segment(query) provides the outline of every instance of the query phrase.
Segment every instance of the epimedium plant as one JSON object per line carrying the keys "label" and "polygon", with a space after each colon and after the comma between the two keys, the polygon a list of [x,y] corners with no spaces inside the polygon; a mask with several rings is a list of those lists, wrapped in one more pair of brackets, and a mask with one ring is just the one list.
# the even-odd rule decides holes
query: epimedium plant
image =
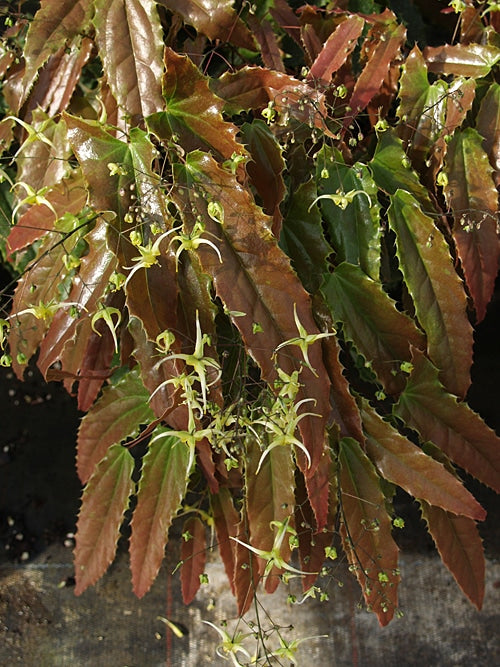
{"label": "epimedium plant", "polygon": [[[498,270],[498,176],[500,87],[495,78],[500,54],[498,4],[491,2],[429,3],[446,11],[456,27],[446,43],[427,45],[408,37],[404,22],[385,2],[318,2],[298,8],[284,0],[249,3],[184,0],[44,0],[31,16],[26,2],[7,15],[0,60],[2,83],[2,254],[20,275],[12,300],[0,323],[2,358],[21,377],[32,356],[46,379],[61,379],[84,413],[78,436],[77,471],[84,487],[75,546],[76,594],[98,581],[113,559],[125,514],[133,506],[129,543],[133,590],[143,597],[160,569],[173,518],[184,516],[181,576],[184,601],[190,603],[203,580],[207,528],[213,530],[240,616],[249,609],[260,581],[268,593],[291,576],[301,576],[304,593],[316,591],[315,580],[335,551],[337,534],[369,608],[385,626],[396,612],[399,575],[392,500],[397,486],[414,496],[443,561],[473,604],[481,608],[484,591],[484,556],[476,524],[486,513],[461,482],[461,469],[499,491],[500,439],[464,401],[470,384],[474,325],[484,318]],[[227,655],[248,655],[239,640],[219,629]],[[293,659],[292,646],[282,639],[275,655]]]}

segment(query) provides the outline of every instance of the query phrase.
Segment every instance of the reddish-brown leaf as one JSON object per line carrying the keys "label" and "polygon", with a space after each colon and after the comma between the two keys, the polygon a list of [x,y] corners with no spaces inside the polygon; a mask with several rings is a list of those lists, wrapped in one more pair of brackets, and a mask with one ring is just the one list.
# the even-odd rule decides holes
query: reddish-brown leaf
{"label": "reddish-brown leaf", "polygon": [[301,47],[302,47],[300,28],[300,21],[294,12],[285,0],[274,0],[273,7],[270,7],[269,12],[278,25]]}
{"label": "reddish-brown leaf", "polygon": [[[78,409],[83,412],[88,412],[98,395],[106,376],[106,372],[111,373],[109,371],[115,351],[114,342],[111,332],[104,322],[101,320],[97,322],[95,327],[99,334],[91,330],[88,337],[85,337],[87,342],[84,354],[80,357],[81,361],[80,367],[81,378],[78,385]],[[63,351],[63,361],[62,366],[67,369],[68,365],[65,351]],[[102,378],[92,376],[100,372]]]}
{"label": "reddish-brown leaf", "polygon": [[130,554],[130,563],[134,593],[140,598],[149,590],[157,574],[164,556],[164,551],[168,538],[168,531],[173,519],[180,508],[187,489],[189,470],[189,449],[163,427],[158,427],[153,434],[153,439],[144,458],[137,496],[137,503],[131,523]]}
{"label": "reddish-brown leaf", "polygon": [[399,582],[398,559],[398,549],[391,535],[391,521],[385,509],[385,499],[380,487],[380,480],[373,465],[363,452],[358,443],[350,438],[341,440],[339,451],[340,474],[341,534],[345,552],[361,587],[368,608],[376,614],[381,626],[387,625],[392,618],[397,607],[397,587]]}
{"label": "reddish-brown leaf", "polygon": [[[476,127],[478,131],[484,139],[484,147],[489,156],[490,162],[493,168],[493,174],[497,187],[500,186],[500,84],[496,83],[492,83],[481,102],[481,105],[476,120]],[[500,12],[497,13],[500,18]]]}
{"label": "reddish-brown leaf", "polygon": [[482,606],[484,594],[485,562],[482,541],[474,521],[466,517],[454,515],[439,508],[434,507],[423,501],[419,501],[423,517],[425,521],[443,562],[450,571],[463,592],[479,611]]}
{"label": "reddish-brown leaf", "polygon": [[183,539],[181,545],[181,554],[182,564],[180,572],[181,586],[183,601],[186,605],[190,604],[194,598],[201,584],[200,576],[204,573],[206,561],[206,527],[202,520],[197,516],[191,516],[186,519],[183,525]]}
{"label": "reddish-brown leaf", "polygon": [[487,306],[492,296],[499,265],[500,245],[497,232],[498,216],[498,195],[492,175],[492,169],[486,152],[482,146],[483,138],[475,129],[469,128],[455,133],[448,145],[445,170],[448,181],[444,188],[447,203],[453,213],[454,219],[453,234],[469,291],[473,300],[478,322],[484,318]]}
{"label": "reddish-brown leaf", "polygon": [[395,407],[395,414],[402,418],[407,424],[419,432],[423,440],[429,440],[433,442],[458,465],[487,485],[500,493],[500,439],[466,403],[457,401],[456,397],[446,392],[438,379],[438,372],[425,356],[415,350],[413,357],[413,369],[406,388]]}
{"label": "reddish-brown leaf", "polygon": [[132,476],[135,461],[127,449],[119,445],[114,445],[110,449],[93,474],[83,493],[81,510],[78,518],[75,551],[75,594],[79,595],[89,586],[95,583],[104,573],[114,557],[124,513],[128,507],[129,499],[134,487]]}
{"label": "reddish-brown leaf", "polygon": [[[24,248],[39,239],[47,236],[47,232],[54,230],[55,218],[53,211],[44,204],[37,204],[30,207],[18,220],[15,226],[11,230],[7,240],[8,247],[11,254]],[[74,171],[71,175],[49,190],[44,196],[56,212],[58,218],[67,213],[75,215],[79,213],[86,203],[87,193],[83,179],[79,171]],[[58,238],[54,231],[54,239]]]}
{"label": "reddish-brown leaf", "polygon": [[164,69],[162,60],[163,44],[162,29],[154,0],[94,0],[95,12],[94,23],[96,30],[96,39],[107,82],[119,106],[132,125],[137,125],[141,118],[161,110],[164,106],[161,87],[161,80]]}
{"label": "reddish-brown leaf", "polygon": [[368,403],[363,402],[362,418],[366,436],[366,452],[382,477],[399,486],[418,499],[422,499],[445,510],[477,520],[483,520],[486,515],[484,510],[460,481],[439,462],[426,454],[382,419]]}
{"label": "reddish-brown leaf", "polygon": [[230,490],[226,487],[221,486],[218,493],[211,494],[210,499],[216,534],[218,547],[219,551],[231,589],[233,594],[235,594],[235,556],[236,542],[230,538],[238,537],[238,525],[240,521],[240,516],[235,508],[232,496]]}
{"label": "reddish-brown leaf", "polygon": [[365,22],[360,16],[355,15],[351,15],[341,22],[334,32],[328,38],[319,54],[312,65],[307,77],[308,80],[319,80],[326,84],[330,82],[333,74],[338,71],[345,62],[356,46],[358,38],[361,36]]}
{"label": "reddish-brown leaf", "polygon": [[426,47],[423,52],[429,71],[435,74],[441,74],[479,78],[486,77],[500,59],[500,50],[497,46],[478,44],[462,44],[452,45],[446,44],[435,47]]}
{"label": "reddish-brown leaf", "polygon": [[[278,447],[270,451],[264,460],[259,472],[256,472],[261,453],[257,442],[252,442],[247,449],[247,464],[245,474],[246,502],[251,545],[255,548],[270,552],[279,528],[270,524],[275,521],[281,523],[288,521],[293,529],[295,502],[294,490],[295,486],[295,464],[291,448]],[[265,582],[265,588],[268,593],[273,592],[279,584],[279,576],[282,572],[274,567]],[[291,551],[288,540],[286,535],[282,545],[280,555],[287,563],[290,559]],[[259,575],[263,574],[267,563],[264,559],[259,559]]]}
{"label": "reddish-brown leaf", "polygon": [[[238,616],[242,616],[247,612],[254,598],[257,586],[259,582],[259,568],[256,555],[249,549],[239,542],[234,541],[234,555],[235,561],[233,586],[236,599]],[[238,539],[244,542],[248,543],[248,533],[246,529],[246,522],[244,516],[237,526],[237,531]]]}
{"label": "reddish-brown leaf", "polygon": [[253,15],[249,15],[247,21],[260,47],[260,51],[263,63],[268,68],[276,71],[285,72],[285,68],[283,62],[278,42],[277,37],[270,23],[265,19],[260,19]]}
{"label": "reddish-brown leaf", "polygon": [[248,49],[255,50],[256,46],[251,33],[233,8],[233,0],[158,0],[159,4],[179,14],[185,22],[193,26],[197,31],[206,35],[209,39],[232,43],[236,46]]}
{"label": "reddish-brown leaf", "polygon": [[406,36],[406,30],[404,26],[395,22],[386,27],[379,36],[373,27],[372,30],[375,34],[376,45],[369,59],[360,75],[357,79],[349,103],[350,109],[344,120],[344,128],[348,128],[356,116],[368,105],[371,100],[379,91],[393,61],[399,52]]}

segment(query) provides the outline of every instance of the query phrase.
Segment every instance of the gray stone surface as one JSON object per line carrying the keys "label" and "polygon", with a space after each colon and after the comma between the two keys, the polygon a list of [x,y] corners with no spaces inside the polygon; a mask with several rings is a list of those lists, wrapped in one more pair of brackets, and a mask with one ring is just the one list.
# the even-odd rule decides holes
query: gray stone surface
{"label": "gray stone surface", "polygon": [[[87,666],[100,667],[196,667],[231,664],[216,655],[218,636],[214,630],[201,622],[206,619],[216,624],[227,619],[229,630],[235,627],[235,606],[221,565],[215,559],[207,565],[209,583],[203,586],[193,604],[187,608],[181,603],[178,577],[169,575],[176,562],[176,545],[172,542],[171,553],[151,591],[140,601],[132,594],[126,553],[121,554],[99,583],[77,598],[70,583],[73,572],[71,549],[55,544],[27,565],[0,565],[0,665],[20,664],[29,667]],[[400,588],[400,607],[405,615],[381,630],[375,617],[361,609],[359,589],[342,564],[338,566],[328,588],[330,599],[326,602],[310,599],[299,605],[287,605],[288,590],[283,585],[273,597],[262,593],[240,626],[241,632],[249,632],[249,623],[258,623],[270,634],[268,646],[277,647],[277,626],[287,640],[316,635],[328,635],[301,644],[297,653],[297,665],[304,667],[324,665],[343,667],[467,666],[490,667],[500,664],[500,563],[488,560],[485,603],[482,612],[476,611],[461,594],[448,572],[434,555],[401,554],[402,584]],[[182,638],[174,637],[158,616],[168,618],[186,630]],[[251,653],[255,650],[255,642],[250,637],[246,646]]]}

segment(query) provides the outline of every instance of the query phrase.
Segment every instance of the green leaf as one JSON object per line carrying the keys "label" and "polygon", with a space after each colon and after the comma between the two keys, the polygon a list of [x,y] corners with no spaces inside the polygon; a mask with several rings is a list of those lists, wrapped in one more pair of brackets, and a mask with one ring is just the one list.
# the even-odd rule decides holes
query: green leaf
{"label": "green leaf", "polygon": [[416,45],[406,59],[401,73],[399,95],[400,103],[397,113],[404,123],[401,127],[400,136],[408,142],[409,154],[415,167],[420,171],[424,166],[430,149],[442,132],[445,125],[447,102],[448,84],[440,79],[429,85],[426,63],[419,49]]}
{"label": "green leaf", "polygon": [[95,583],[104,573],[114,557],[124,514],[128,507],[129,499],[134,487],[132,476],[134,461],[129,451],[120,445],[113,445],[98,466],[84,489],[81,508],[77,524],[75,555],[75,577],[76,581],[75,594],[79,595],[89,586]]}
{"label": "green leaf", "polygon": [[75,37],[88,31],[94,8],[92,0],[42,0],[41,6],[30,25],[26,38],[26,42],[23,52],[26,63],[26,67],[23,80],[24,92],[21,101],[25,100],[40,69],[46,63],[50,56],[62,48],[68,46]]}
{"label": "green leaf", "polygon": [[[261,452],[256,442],[252,442],[246,452],[247,464],[245,472],[246,500],[250,543],[253,547],[267,551],[271,551],[278,528],[270,523],[274,521],[282,523],[288,519],[292,528],[294,521],[295,498],[294,494],[295,484],[295,464],[291,447],[278,447],[270,451],[264,460],[258,473],[256,472]],[[274,567],[265,583],[266,592],[271,593],[279,586],[279,576],[282,572]],[[287,563],[290,559],[291,551],[287,538],[283,542],[280,555]],[[266,563],[263,559],[259,559],[259,571],[261,576],[264,572]]]}
{"label": "green leaf", "polygon": [[482,541],[474,521],[466,517],[454,515],[437,507],[433,507],[424,501],[420,501],[422,516],[425,521],[443,562],[449,570],[464,593],[479,611],[481,609],[484,596],[485,564]]}
{"label": "green leaf", "polygon": [[96,31],[96,40],[106,79],[119,107],[129,123],[134,127],[144,117],[161,110],[164,106],[161,88],[161,80],[164,70],[162,58],[163,52],[163,39],[162,30],[155,2],[151,0],[116,0],[110,3],[106,0],[94,0],[95,12],[94,23]]}
{"label": "green leaf", "polygon": [[229,159],[234,154],[245,155],[245,148],[235,140],[237,128],[230,122],[224,120],[221,113],[224,103],[208,88],[208,80],[187,56],[180,55],[167,48],[165,54],[166,72],[163,85],[163,92],[165,99],[165,110],[153,114],[147,118],[147,126],[161,141],[179,143],[185,152],[199,149],[211,151],[224,159]]}
{"label": "green leaf", "polygon": [[424,500],[447,511],[482,521],[485,517],[485,511],[455,476],[448,471],[442,464],[426,454],[383,419],[364,401],[362,411],[362,417],[366,438],[366,452],[383,478],[399,486],[419,500]]}
{"label": "green leaf", "polygon": [[484,147],[489,156],[490,162],[494,170],[493,174],[497,187],[500,185],[500,83],[492,83],[482,100],[476,120],[476,127],[478,131],[484,139]]}
{"label": "green leaf", "polygon": [[500,61],[500,48],[490,45],[469,43],[453,45],[447,44],[435,47],[426,47],[423,52],[424,58],[427,63],[430,73],[439,74],[481,78],[487,76],[491,70]]}
{"label": "green leaf", "polygon": [[106,454],[110,447],[138,434],[141,425],[149,423],[154,416],[148,402],[149,396],[140,379],[138,369],[133,369],[115,385],[109,385],[105,387],[101,396],[84,417],[81,422],[78,434],[77,469],[80,480],[84,483],[88,481],[98,463]]}
{"label": "green leaf", "polygon": [[372,463],[363,452],[358,442],[350,438],[345,438],[340,441],[339,452],[340,474],[340,495],[342,519],[341,534],[346,555],[360,585],[368,608],[376,614],[381,626],[387,625],[393,617],[397,604],[397,587],[399,582],[398,563],[398,549],[391,535],[392,522],[385,509],[385,499],[380,486],[380,480]]}
{"label": "green leaf", "polygon": [[380,134],[373,159],[369,163],[374,179],[378,187],[388,194],[393,194],[400,189],[412,194],[422,207],[423,211],[435,215],[435,209],[430,199],[428,191],[420,182],[416,172],[410,167],[410,161],[405,153],[401,139],[395,136],[392,130],[386,130]]}
{"label": "green leaf", "polygon": [[394,413],[402,419],[411,427],[418,431],[423,440],[429,440],[433,442],[458,465],[487,485],[500,493],[500,438],[465,403],[457,401],[456,397],[446,392],[439,381],[437,369],[419,351],[414,351],[413,368],[406,388],[394,409]]}
{"label": "green leaf", "polygon": [[285,168],[285,163],[282,156],[282,149],[270,129],[264,121],[258,119],[250,123],[245,123],[240,130],[243,140],[252,159],[246,164],[247,172],[261,200],[264,212],[273,218],[272,232],[279,239],[280,233],[282,216],[280,208],[286,189],[282,174]]}
{"label": "green leaf", "polygon": [[323,292],[336,322],[341,322],[346,338],[353,342],[358,350],[373,367],[373,369],[389,393],[397,392],[402,389],[402,377],[400,373],[400,363],[411,359],[410,345],[425,350],[425,338],[410,318],[398,310],[394,301],[386,294],[381,285],[370,278],[358,267],[347,263],[341,263],[334,271],[326,276]]}
{"label": "green leaf", "polygon": [[180,573],[182,596],[184,604],[189,605],[194,598],[201,584],[200,576],[204,573],[207,555],[206,544],[206,527],[202,520],[197,516],[190,516],[185,520],[182,530],[183,535],[190,536],[189,539],[183,539],[181,543],[181,554],[182,564]]}
{"label": "green leaf", "polygon": [[236,46],[255,51],[256,46],[252,35],[233,8],[233,0],[158,0],[158,4],[162,5],[171,11],[178,13],[184,21],[195,28],[197,32],[202,33],[212,40],[231,43]]}
{"label": "green leaf", "polygon": [[427,335],[429,357],[439,367],[441,380],[448,390],[460,397],[465,395],[470,384],[470,368],[472,360],[472,330],[466,314],[466,296],[461,282],[456,272],[445,240],[431,218],[424,214],[412,195],[399,189],[391,198],[391,205],[388,212],[389,222],[397,236],[397,251],[400,267],[413,300],[418,320]]}
{"label": "green leaf", "polygon": [[318,207],[313,204],[317,196],[316,186],[313,178],[299,185],[297,189],[290,193],[279,241],[280,246],[292,261],[292,265],[305,288],[313,295],[317,292],[323,280],[323,275],[326,271],[326,259],[331,250],[325,240],[321,224],[321,219]]}
{"label": "green leaf", "polygon": [[[360,162],[350,166],[346,165],[340,152],[325,146],[317,155],[316,179],[319,195],[362,191],[367,195],[357,194],[346,208],[335,205],[333,201],[326,199],[320,200],[320,209],[325,220],[328,239],[336,253],[336,264],[345,261],[359,265],[367,275],[375,280],[379,280],[380,260],[380,207],[377,201],[377,188],[366,166]],[[325,169],[328,174],[327,178],[323,178]]]}
{"label": "green leaf", "polygon": [[453,235],[464,272],[466,282],[473,300],[478,322],[484,318],[487,306],[493,294],[500,255],[500,247],[497,234],[498,212],[498,195],[492,175],[492,170],[487,154],[482,146],[483,139],[477,131],[471,128],[461,131],[457,131],[448,145],[445,167],[447,182],[444,188],[445,199],[454,216]]}
{"label": "green leaf", "polygon": [[142,597],[150,588],[157,574],[164,556],[164,551],[168,538],[168,531],[186,493],[188,482],[189,450],[176,437],[169,435],[169,430],[159,426],[153,433],[153,437],[143,461],[142,471],[137,494],[137,503],[131,523],[130,554],[130,564],[132,575],[133,590],[138,597]]}

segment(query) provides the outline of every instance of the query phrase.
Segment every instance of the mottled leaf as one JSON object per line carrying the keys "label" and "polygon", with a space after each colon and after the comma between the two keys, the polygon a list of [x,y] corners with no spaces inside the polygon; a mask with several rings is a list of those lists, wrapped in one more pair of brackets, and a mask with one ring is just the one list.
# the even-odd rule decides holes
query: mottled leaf
{"label": "mottled leaf", "polygon": [[233,0],[158,0],[159,4],[179,14],[185,22],[193,26],[197,31],[206,35],[209,39],[232,43],[236,46],[248,49],[255,50],[255,43],[250,32],[233,8]]}
{"label": "mottled leaf", "polygon": [[428,46],[423,50],[423,55],[428,67],[429,71],[435,74],[453,75],[480,78],[487,76],[500,59],[500,48],[492,45],[476,44],[460,44],[452,45],[446,44],[440,46],[432,47]]}
{"label": "mottled leaf", "polygon": [[472,519],[447,512],[437,507],[433,507],[424,501],[419,501],[422,512],[422,516],[433,539],[443,562],[450,571],[463,592],[479,611],[481,609],[484,596],[485,562],[482,541],[475,523]]}
{"label": "mottled leaf", "polygon": [[445,168],[447,179],[444,189],[446,201],[454,216],[453,235],[464,272],[466,282],[474,303],[478,322],[484,318],[487,306],[493,294],[500,255],[500,245],[497,234],[498,214],[498,195],[492,175],[492,168],[482,144],[483,139],[477,131],[470,127],[454,134],[448,146]]}
{"label": "mottled leaf", "polygon": [[197,516],[190,516],[185,521],[182,529],[181,556],[182,564],[180,572],[181,586],[183,602],[187,605],[191,603],[195,596],[201,584],[200,576],[204,573],[207,553],[206,548],[206,527],[202,520]]}
{"label": "mottled leaf", "polygon": [[340,69],[356,46],[365,24],[364,19],[356,15],[351,15],[341,22],[333,33],[328,38],[319,54],[312,65],[307,76],[308,80],[319,80],[327,84],[330,82],[332,75]]}
{"label": "mottled leaf", "polygon": [[380,207],[377,200],[377,188],[366,166],[360,162],[350,166],[346,165],[339,151],[325,147],[317,154],[316,171],[318,194],[322,196],[340,194],[354,191],[358,192],[346,208],[336,205],[332,200],[325,198],[320,200],[319,205],[326,224],[327,237],[336,254],[336,263],[346,261],[352,264],[358,264],[366,274],[375,280],[379,280],[380,262]]}
{"label": "mottled leaf", "polygon": [[153,433],[152,441],[144,458],[137,495],[137,503],[131,523],[130,554],[130,564],[132,575],[133,590],[138,597],[142,597],[150,588],[157,574],[164,556],[164,551],[168,538],[168,530],[181,505],[187,489],[189,472],[189,449],[175,437],[169,435],[169,431],[163,427],[158,427]]}
{"label": "mottled leaf", "polygon": [[245,123],[240,130],[244,144],[252,157],[246,166],[247,172],[261,200],[264,212],[273,218],[272,230],[276,238],[280,237],[282,214],[280,209],[286,190],[283,175],[285,164],[282,154],[282,149],[266,123],[258,119],[250,123]]}
{"label": "mottled leaf", "polygon": [[470,370],[472,359],[472,330],[466,314],[466,298],[461,281],[456,273],[447,243],[431,218],[424,214],[412,195],[399,189],[391,198],[391,205],[388,212],[389,222],[396,233],[399,264],[414,303],[417,317],[427,336],[429,356],[441,371],[440,376],[448,390],[460,397],[465,395],[470,384]]}
{"label": "mottled leaf", "polygon": [[376,614],[381,626],[387,625],[392,618],[397,607],[397,588],[399,581],[398,560],[398,549],[391,535],[391,521],[385,510],[385,499],[380,487],[380,480],[373,465],[355,440],[347,438],[340,441],[339,453],[340,473],[341,531],[344,548],[350,564],[355,573],[362,590],[368,608]]}
{"label": "mottled leaf", "polygon": [[164,69],[162,60],[163,46],[162,30],[155,2],[151,0],[94,0],[95,12],[94,23],[96,31],[96,40],[108,84],[122,112],[132,125],[137,125],[141,118],[161,110],[164,105],[161,88],[161,79]]}
{"label": "mottled leaf", "polygon": [[413,368],[406,388],[394,409],[395,414],[400,417],[411,427],[417,430],[423,439],[432,441],[458,465],[487,485],[500,493],[500,439],[466,403],[457,401],[456,397],[446,392],[439,381],[437,369],[418,351],[414,351]]}
{"label": "mottled leaf", "polygon": [[137,434],[141,425],[146,424],[152,420],[154,416],[148,402],[149,396],[140,379],[138,370],[132,370],[116,384],[111,384],[104,388],[102,395],[83,418],[80,425],[78,435],[77,469],[81,482],[86,483],[92,474],[96,466],[113,444],[117,444]]}
{"label": "mottled leaf", "polygon": [[[295,498],[294,494],[295,482],[295,464],[291,448],[278,447],[270,451],[264,460],[258,473],[256,472],[261,453],[257,443],[253,441],[247,450],[247,464],[245,472],[246,501],[250,542],[255,548],[267,551],[272,550],[278,527],[270,524],[274,521],[282,523],[287,520],[292,528],[294,524]],[[266,591],[270,593],[274,591],[279,584],[279,576],[283,573],[274,566],[265,582]],[[280,556],[287,562],[290,560],[291,550],[286,536],[281,548]],[[267,564],[265,560],[259,558],[259,574],[262,575]]]}
{"label": "mottled leaf", "polygon": [[129,503],[129,498],[133,490],[132,474],[134,467],[134,461],[129,451],[120,445],[114,445],[108,451],[107,455],[99,464],[84,490],[77,524],[76,541],[74,556],[76,585],[74,594],[79,595],[89,586],[95,583],[105,572],[115,555],[121,524]]}
{"label": "mottled leaf", "polygon": [[321,224],[321,217],[317,206],[313,205],[318,192],[313,178],[306,182],[301,184],[296,190],[290,193],[290,198],[287,205],[279,242],[280,246],[292,261],[292,265],[304,286],[311,294],[315,294],[321,285],[326,268],[326,259],[331,250],[325,240]]}
{"label": "mottled leaf", "polygon": [[342,262],[333,272],[327,275],[322,289],[336,322],[341,322],[347,339],[353,341],[358,350],[372,367],[389,393],[397,392],[403,388],[402,377],[400,373],[400,363],[411,359],[410,346],[425,349],[425,337],[411,319],[397,309],[394,301],[389,297],[380,284],[370,279],[359,267]]}
{"label": "mottled leaf", "polygon": [[224,159],[229,159],[233,153],[244,156],[245,150],[235,139],[237,129],[235,125],[223,119],[221,113],[224,103],[209,88],[207,79],[187,56],[177,54],[169,48],[165,51],[166,72],[163,85],[163,92],[165,99],[165,110],[151,115],[146,122],[151,132],[164,142],[175,141],[180,143],[185,151],[200,149],[211,150]]}
{"label": "mottled leaf", "polygon": [[88,30],[94,9],[92,0],[42,0],[40,8],[30,24],[23,53],[26,63],[26,68],[23,81],[24,94],[22,100],[25,100],[40,68],[45,64],[51,55],[56,53],[60,48],[68,45],[77,35],[82,34]]}
{"label": "mottled leaf", "polygon": [[456,477],[447,470],[442,464],[426,454],[422,450],[396,431],[388,422],[384,421],[365,401],[362,410],[362,419],[366,437],[366,453],[377,468],[383,478],[399,486],[418,499],[422,499],[445,510],[477,520],[484,520],[485,511]]}

